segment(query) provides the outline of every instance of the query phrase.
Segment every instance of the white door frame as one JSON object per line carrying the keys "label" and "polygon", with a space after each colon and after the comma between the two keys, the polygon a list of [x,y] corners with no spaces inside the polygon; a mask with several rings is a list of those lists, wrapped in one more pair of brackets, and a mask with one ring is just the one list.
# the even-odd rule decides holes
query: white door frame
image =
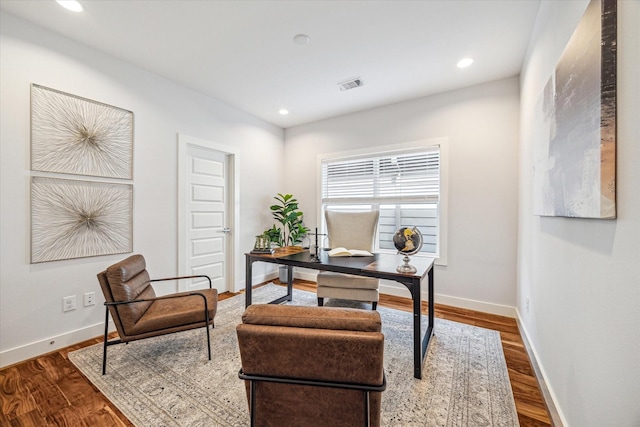
{"label": "white door frame", "polygon": [[186,270],[186,252],[188,222],[185,213],[185,208],[188,198],[187,184],[189,171],[185,166],[185,160],[187,156],[187,149],[189,145],[217,151],[228,155],[228,198],[229,224],[224,225],[230,228],[228,261],[225,273],[228,283],[229,291],[236,292],[238,288],[236,284],[236,248],[239,248],[239,177],[238,152],[235,148],[215,142],[200,139],[182,134],[178,134],[178,265],[178,275],[190,275]]}

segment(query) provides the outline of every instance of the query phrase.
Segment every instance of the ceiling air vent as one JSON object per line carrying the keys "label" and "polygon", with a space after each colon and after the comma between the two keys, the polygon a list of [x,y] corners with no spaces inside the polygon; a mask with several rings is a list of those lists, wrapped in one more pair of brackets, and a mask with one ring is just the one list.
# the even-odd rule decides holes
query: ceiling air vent
{"label": "ceiling air vent", "polygon": [[356,88],[364,85],[363,81],[359,78],[355,79],[354,79],[340,83],[338,85],[340,89],[340,91],[345,91]]}

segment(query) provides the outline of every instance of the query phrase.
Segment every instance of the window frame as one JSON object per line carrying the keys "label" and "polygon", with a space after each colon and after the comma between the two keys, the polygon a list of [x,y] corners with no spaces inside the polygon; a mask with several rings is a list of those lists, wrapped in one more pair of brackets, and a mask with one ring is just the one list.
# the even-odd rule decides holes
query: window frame
{"label": "window frame", "polygon": [[322,234],[327,230],[324,217],[324,206],[322,198],[323,172],[322,167],[324,162],[331,161],[355,160],[362,158],[390,155],[389,156],[408,154],[431,149],[437,146],[439,150],[440,166],[439,199],[437,203],[438,219],[438,235],[437,244],[438,252],[434,254],[416,254],[417,257],[436,257],[435,265],[447,265],[447,245],[448,237],[447,233],[448,205],[448,181],[449,155],[448,138],[441,137],[388,145],[383,145],[360,149],[321,154],[317,158],[317,183],[318,217]]}

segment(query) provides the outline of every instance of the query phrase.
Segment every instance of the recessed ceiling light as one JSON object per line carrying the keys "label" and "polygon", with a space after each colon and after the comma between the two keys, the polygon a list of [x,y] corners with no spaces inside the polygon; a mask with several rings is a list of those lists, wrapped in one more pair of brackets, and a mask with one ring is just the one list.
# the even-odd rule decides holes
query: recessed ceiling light
{"label": "recessed ceiling light", "polygon": [[285,109],[280,109],[279,112],[279,114],[284,115],[290,114],[289,113],[289,111]]}
{"label": "recessed ceiling light", "polygon": [[74,0],[57,0],[57,3],[67,9],[75,12],[79,12],[83,11],[83,7],[82,6],[78,1]]}
{"label": "recessed ceiling light", "polygon": [[298,34],[293,37],[293,41],[297,44],[301,45],[305,45],[309,43],[310,42],[310,38],[308,35],[304,34]]}
{"label": "recessed ceiling light", "polygon": [[459,61],[458,60],[457,67],[460,68],[466,68],[470,66],[475,61],[471,58],[464,58]]}

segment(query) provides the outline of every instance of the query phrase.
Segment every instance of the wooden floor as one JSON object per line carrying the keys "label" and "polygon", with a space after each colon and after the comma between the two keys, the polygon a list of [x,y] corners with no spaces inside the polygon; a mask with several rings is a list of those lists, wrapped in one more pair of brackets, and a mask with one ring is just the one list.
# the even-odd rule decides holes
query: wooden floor
{"label": "wooden floor", "polygon": [[[69,352],[103,341],[99,337],[82,343],[5,368],[0,370],[0,426],[7,426],[132,426],[125,416],[84,377],[66,357]],[[551,422],[516,323],[514,319],[436,304],[436,317],[500,331],[502,343],[521,426],[550,426]],[[380,305],[400,310],[411,311],[411,299],[381,295]],[[296,281],[295,288],[314,291],[316,285],[312,282]],[[236,294],[225,293],[220,295],[220,301]],[[423,308],[426,313],[426,303]]]}

